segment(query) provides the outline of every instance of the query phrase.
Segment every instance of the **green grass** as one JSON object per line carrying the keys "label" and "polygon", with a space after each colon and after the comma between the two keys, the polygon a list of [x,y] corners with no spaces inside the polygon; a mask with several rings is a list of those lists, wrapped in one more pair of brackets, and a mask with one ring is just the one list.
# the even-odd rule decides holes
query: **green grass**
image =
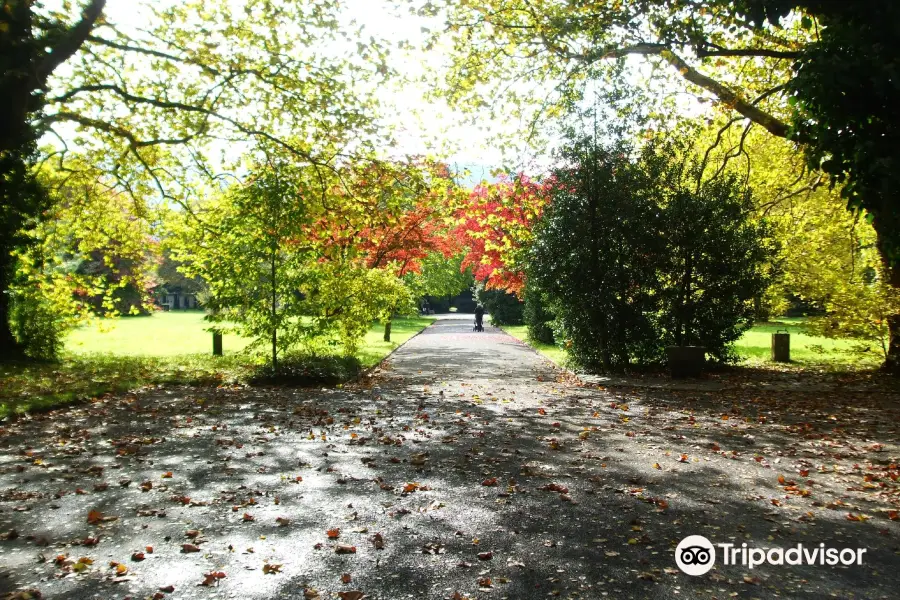
{"label": "green grass", "polygon": [[[834,370],[855,370],[876,368],[880,365],[882,357],[874,346],[872,351],[864,353],[853,351],[860,341],[845,339],[832,339],[803,333],[804,318],[782,318],[775,322],[757,324],[745,333],[735,346],[745,365],[757,367],[800,368],[810,368]],[[504,331],[533,347],[556,364],[564,365],[568,354],[558,347],[531,341],[528,337],[526,326],[504,326]],[[791,335],[790,343],[792,363],[786,365],[771,362],[771,334],[780,330],[787,330]]]}
{"label": "green grass", "polygon": [[[203,311],[173,311],[155,313],[145,316],[131,316],[115,319],[103,319],[96,323],[76,329],[69,334],[65,343],[66,351],[73,354],[114,354],[120,356],[152,356],[159,357],[212,352],[212,334],[205,329],[212,325],[205,321]],[[250,341],[234,335],[225,335],[223,341],[223,352],[231,353],[243,350]]]}
{"label": "green grass", "polygon": [[[66,340],[66,354],[59,363],[0,364],[0,419],[10,414],[46,410],[86,398],[96,397],[109,392],[122,392],[141,385],[174,383],[211,384],[246,381],[260,364],[261,360],[238,352],[250,342],[237,336],[226,335],[224,339],[225,356],[213,358],[211,337],[201,311],[155,313],[149,316],[124,318],[102,322],[73,331]],[[363,367],[373,367],[392,351],[431,323],[434,318],[397,318],[392,325],[392,342],[383,342],[383,326],[375,323],[364,338],[356,355]]]}
{"label": "green grass", "polygon": [[738,352],[745,360],[746,364],[756,366],[771,364],[771,334],[786,330],[790,335],[790,351],[792,363],[799,367],[806,367],[853,370],[878,367],[883,359],[881,352],[874,345],[871,352],[860,353],[853,349],[860,345],[860,340],[844,339],[832,339],[803,333],[804,318],[781,318],[774,322],[757,324],[744,334],[735,346]]}
{"label": "green grass", "polygon": [[526,326],[503,326],[502,328],[505,332],[535,348],[540,353],[557,365],[564,366],[567,359],[567,353],[562,349],[557,346],[530,340]]}

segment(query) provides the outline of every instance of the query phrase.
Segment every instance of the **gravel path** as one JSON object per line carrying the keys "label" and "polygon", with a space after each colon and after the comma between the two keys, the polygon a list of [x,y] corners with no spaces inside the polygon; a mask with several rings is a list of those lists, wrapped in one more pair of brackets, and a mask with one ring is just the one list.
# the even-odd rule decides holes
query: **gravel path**
{"label": "gravel path", "polygon": [[[897,598],[900,587],[900,488],[898,484],[900,401],[896,394],[823,396],[784,392],[710,392],[600,388],[574,380],[513,338],[493,328],[474,334],[469,315],[440,320],[411,340],[362,383],[338,389],[184,388],[148,389],[6,424],[0,431],[0,594],[34,588],[46,598],[339,598],[346,599],[577,598]],[[862,566],[716,566],[707,574],[693,578],[679,571],[673,558],[678,541],[695,533],[716,542],[788,548],[798,545],[867,548]]]}

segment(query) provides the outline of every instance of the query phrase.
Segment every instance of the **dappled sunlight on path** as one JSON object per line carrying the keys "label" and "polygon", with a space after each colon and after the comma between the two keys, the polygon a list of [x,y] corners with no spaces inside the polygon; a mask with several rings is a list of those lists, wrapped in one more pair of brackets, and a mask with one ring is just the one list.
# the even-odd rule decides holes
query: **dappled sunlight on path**
{"label": "dappled sunlight on path", "polygon": [[[0,591],[34,587],[50,598],[285,598],[354,598],[356,589],[374,599],[424,598],[631,598],[820,597],[891,598],[900,583],[900,522],[891,519],[897,507],[898,408],[896,395],[857,399],[836,414],[819,414],[809,398],[796,398],[794,415],[786,414],[793,396],[716,396],[717,392],[678,394],[657,390],[606,389],[582,385],[516,340],[491,327],[474,333],[469,315],[441,319],[405,345],[361,383],[331,390],[200,388],[150,389],[4,425],[0,438],[0,565]],[[869,548],[863,566],[717,566],[706,576],[689,577],[676,569],[673,550],[689,534],[705,535],[713,541],[789,547],[800,543]]]}

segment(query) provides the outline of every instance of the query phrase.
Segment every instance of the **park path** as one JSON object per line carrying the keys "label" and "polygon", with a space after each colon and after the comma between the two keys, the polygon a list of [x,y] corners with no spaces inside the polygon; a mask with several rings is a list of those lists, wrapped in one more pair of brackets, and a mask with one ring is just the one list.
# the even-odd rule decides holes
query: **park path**
{"label": "park path", "polygon": [[[900,420],[896,405],[859,397],[832,400],[820,415],[819,399],[800,396],[724,397],[719,393],[606,389],[581,384],[496,328],[475,334],[468,314],[442,318],[403,346],[361,383],[334,389],[243,388],[151,388],[4,425],[0,438],[0,592],[36,588],[47,598],[362,598],[380,599],[509,598],[894,598],[900,582],[900,524],[889,517],[897,495],[890,479]],[[786,548],[801,543],[869,548],[866,565],[855,567],[748,567],[718,565],[706,576],[692,578],[675,569],[674,546],[691,533],[705,535],[715,542],[750,542]],[[807,433],[841,428],[826,440]],[[881,491],[865,488],[866,480],[885,484]],[[847,514],[868,516],[849,522]]]}

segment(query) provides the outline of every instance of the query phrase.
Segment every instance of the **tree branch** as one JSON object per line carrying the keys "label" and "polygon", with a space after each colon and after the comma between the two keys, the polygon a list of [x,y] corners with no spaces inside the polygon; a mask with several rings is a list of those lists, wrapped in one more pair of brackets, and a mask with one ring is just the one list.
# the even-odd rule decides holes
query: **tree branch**
{"label": "tree branch", "polygon": [[36,68],[37,87],[42,88],[53,71],[72,56],[82,45],[87,39],[96,22],[101,17],[107,0],[90,0],[89,4],[83,10],[81,20],[70,29],[51,49]]}
{"label": "tree branch", "polygon": [[800,57],[801,53],[797,51],[784,51],[768,49],[754,49],[750,48],[742,49],[730,49],[724,48],[713,50],[708,50],[704,48],[700,48],[695,51],[698,58],[703,58],[716,56],[735,57],[747,56],[758,57],[764,57],[780,59],[795,59]]}
{"label": "tree branch", "polygon": [[642,43],[619,48],[607,49],[585,55],[574,54],[555,45],[545,39],[548,49],[567,58],[585,61],[589,63],[601,60],[621,58],[630,55],[657,55],[676,68],[685,79],[694,84],[715,94],[720,101],[740,114],[763,127],[771,133],[779,137],[786,138],[788,133],[788,125],[774,116],[758,108],[754,105],[768,95],[780,89],[775,88],[753,102],[746,101],[736,92],[727,86],[699,72],[673,52],[666,44]]}

